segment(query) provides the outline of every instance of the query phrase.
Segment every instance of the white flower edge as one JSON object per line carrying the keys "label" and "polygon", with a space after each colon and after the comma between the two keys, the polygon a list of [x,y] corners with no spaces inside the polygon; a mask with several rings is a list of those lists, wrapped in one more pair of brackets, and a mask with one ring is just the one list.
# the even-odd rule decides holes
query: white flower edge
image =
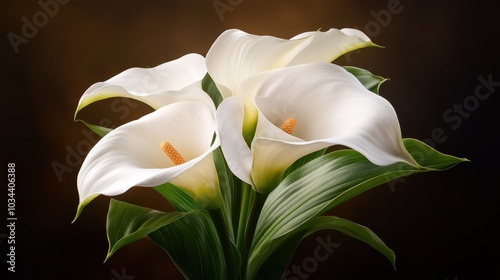
{"label": "white flower edge", "polygon": [[251,184],[250,173],[252,162],[252,155],[249,147],[245,141],[242,134],[244,111],[242,101],[236,97],[229,97],[222,101],[217,110],[216,120],[217,122],[217,133],[219,136],[221,143],[221,149],[228,165],[233,174],[243,181],[247,183]]}
{"label": "white flower edge", "polygon": [[[330,63],[311,63],[267,71],[247,79],[239,88],[239,94],[246,95],[248,90],[253,95],[258,118],[255,134],[251,147],[242,153],[244,140],[219,129],[222,149],[228,161],[244,162],[244,171],[238,171],[242,180],[253,185],[255,189],[261,192],[267,192],[280,176],[294,161],[307,154],[334,145],[344,145],[358,151],[374,164],[387,165],[397,162],[406,162],[415,166],[419,166],[404,148],[398,119],[395,110],[386,99],[369,91],[351,74],[341,67]],[[290,135],[279,129],[280,124],[289,116],[298,119],[294,134]],[[234,147],[227,147],[229,137],[240,141],[230,144]],[[240,117],[225,122],[241,122]],[[246,108],[239,111],[245,114],[251,109]],[[236,127],[236,123],[228,125]]]}
{"label": "white flower edge", "polygon": [[155,109],[168,104],[182,100],[199,100],[210,104],[211,100],[201,89],[201,81],[206,74],[205,58],[199,54],[191,53],[174,60],[159,65],[151,68],[144,68],[136,67],[128,69],[116,75],[105,81],[95,83],[88,88],[83,94],[79,100],[75,114],[75,119],[80,110],[94,102],[114,97],[120,97],[131,98],[142,102]]}
{"label": "white flower edge", "polygon": [[342,55],[356,49],[373,46],[377,46],[361,31],[347,28],[341,30],[332,28],[325,32],[319,31],[301,33],[289,40],[271,36],[262,36],[250,34],[237,29],[230,29],[224,32],[218,37],[209,50],[206,57],[207,70],[224,97],[228,97],[235,94],[240,83],[252,75],[266,70],[299,64],[315,62],[331,62]]}
{"label": "white flower edge", "polygon": [[[77,182],[80,202],[77,211],[76,219],[87,204],[96,197],[100,195],[113,196],[121,194],[135,186],[152,187],[171,182],[180,187],[193,196],[195,200],[209,203],[208,207],[216,207],[219,192],[217,172],[212,157],[212,152],[220,146],[218,137],[212,142],[215,130],[215,111],[204,103],[197,101],[181,101],[163,107],[139,119],[123,125],[110,132],[99,141],[91,150],[84,161],[78,175]],[[174,166],[162,151],[159,144],[166,140],[173,145],[187,161],[182,164]]]}

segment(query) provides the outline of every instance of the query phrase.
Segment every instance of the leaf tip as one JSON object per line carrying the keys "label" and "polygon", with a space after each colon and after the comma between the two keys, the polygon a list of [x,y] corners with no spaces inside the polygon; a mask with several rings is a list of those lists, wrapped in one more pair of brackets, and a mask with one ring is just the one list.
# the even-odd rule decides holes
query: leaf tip
{"label": "leaf tip", "polygon": [[381,79],[380,81],[376,87],[376,93],[378,94],[380,91],[380,89],[382,85],[383,84],[388,81],[390,81],[390,78],[386,78],[379,76],[377,76]]}
{"label": "leaf tip", "polygon": [[458,158],[463,162],[470,162],[472,161],[467,158]]}
{"label": "leaf tip", "polygon": [[104,259],[103,263],[106,263],[110,258],[113,254],[115,252],[109,251],[108,252],[106,255],[105,259]]}

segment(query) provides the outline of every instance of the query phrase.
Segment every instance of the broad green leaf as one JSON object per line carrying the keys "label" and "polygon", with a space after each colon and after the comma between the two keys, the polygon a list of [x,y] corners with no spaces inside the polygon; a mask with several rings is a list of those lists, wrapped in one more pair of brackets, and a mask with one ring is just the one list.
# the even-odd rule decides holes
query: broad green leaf
{"label": "broad green leaf", "polygon": [[216,229],[207,210],[194,210],[190,212],[182,212],[166,213],[112,199],[110,205],[108,215],[107,230],[110,247],[106,260],[120,248],[137,240],[147,236],[151,237],[160,247],[166,251],[182,273],[189,279],[227,279],[225,259]]}
{"label": "broad green leaf", "polygon": [[303,165],[312,160],[323,155],[325,153],[326,149],[322,149],[322,150],[317,151],[302,157],[293,163],[285,172],[283,176],[284,179],[288,174],[289,174]]}
{"label": "broad green leaf", "polygon": [[365,87],[366,88],[371,91],[378,94],[379,93],[380,85],[389,79],[385,78],[375,75],[368,71],[364,69],[356,67],[350,66],[344,66],[343,68],[345,69],[356,77]]}
{"label": "broad green leaf", "polygon": [[194,210],[199,208],[197,204],[190,195],[178,187],[170,183],[166,183],[161,185],[153,188],[160,194],[178,211],[182,211],[186,212]]}
{"label": "broad green leaf", "polygon": [[216,229],[207,211],[205,210],[196,210],[187,215],[149,234],[149,236],[162,248],[166,251],[186,279],[229,279],[226,270],[227,269],[224,257],[222,246],[219,240]]}
{"label": "broad green leaf", "polygon": [[443,154],[433,149],[424,143],[414,139],[404,139],[404,146],[420,166],[414,166],[404,163],[398,163],[387,166],[378,166],[373,164],[358,152],[350,149],[335,151],[313,160],[299,168],[287,176],[268,197],[263,207],[257,226],[253,242],[248,271],[257,271],[264,258],[268,255],[267,251],[274,240],[295,230],[303,225],[313,218],[329,210],[347,200],[370,189],[394,179],[416,173],[443,170],[450,168],[459,163],[467,160]]}
{"label": "broad green leaf", "polygon": [[113,129],[97,125],[91,124],[82,120],[76,120],[81,122],[84,124],[95,133],[101,137],[103,137]]}
{"label": "broad green leaf", "polygon": [[203,79],[202,82],[202,88],[210,97],[213,101],[216,107],[216,109],[221,102],[222,102],[223,98],[222,94],[219,91],[215,83],[208,73],[207,73]]}
{"label": "broad green leaf", "polygon": [[353,222],[349,220],[333,216],[320,216],[312,219],[308,224],[312,224],[312,225],[306,235],[306,236],[320,230],[329,229],[335,230],[357,239],[369,245],[384,255],[390,261],[395,269],[396,256],[393,250],[388,247],[375,233],[368,228],[362,225]]}
{"label": "broad green leaf", "polygon": [[126,245],[144,237],[150,233],[162,227],[171,223],[176,220],[190,214],[177,212],[171,213],[166,213],[112,199],[111,198],[107,219],[107,233],[109,245],[109,248],[106,260],[110,258],[117,250]]}
{"label": "broad green leaf", "polygon": [[282,279],[283,275],[294,255],[301,241],[308,236],[320,230],[336,230],[364,242],[380,252],[387,257],[394,267],[396,258],[393,251],[385,245],[385,243],[371,230],[363,226],[345,219],[333,216],[319,216],[314,218],[295,230],[279,238],[270,244],[270,249],[265,252],[272,252],[260,268],[255,279],[260,279],[267,277],[270,279]]}
{"label": "broad green leaf", "polygon": [[252,274],[253,279],[286,279],[284,274],[290,263],[297,249],[302,241],[306,237],[307,230],[300,231],[297,229],[291,233],[276,239],[270,245],[268,250],[264,252],[259,258],[262,263],[256,265],[254,262],[254,266],[259,270]]}

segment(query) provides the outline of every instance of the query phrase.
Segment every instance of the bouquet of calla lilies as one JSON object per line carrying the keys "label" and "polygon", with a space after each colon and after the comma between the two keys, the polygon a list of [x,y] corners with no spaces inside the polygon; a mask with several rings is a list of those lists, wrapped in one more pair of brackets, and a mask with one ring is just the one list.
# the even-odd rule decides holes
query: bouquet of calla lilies
{"label": "bouquet of calla lilies", "polygon": [[365,47],[377,47],[363,32],[353,29],[338,29],[302,33],[290,39],[255,35],[232,29],[224,32],[217,38],[205,56],[192,53],[152,68],[131,68],[103,82],[95,83],[86,90],[78,103],[75,120],[82,109],[98,101],[115,97],[130,98],[144,103],[154,109],[151,113],[113,129],[81,121],[103,138],[90,150],[82,165],[77,180],[79,200],[75,221],[92,199],[100,195],[117,196],[136,186],[152,188],[171,205],[172,212],[165,212],[111,199],[107,219],[107,234],[110,245],[106,260],[122,247],[147,236],[165,251],[186,279],[281,279],[301,241],[309,235],[320,230],[336,230],[364,242],[380,252],[395,266],[395,254],[376,234],[366,227],[349,220],[325,214],[336,206],[370,189],[400,177],[422,172],[444,170],[468,159],[442,154],[419,140],[403,138],[395,109],[378,91],[385,79],[359,67],[337,65],[331,62],[345,53]]}

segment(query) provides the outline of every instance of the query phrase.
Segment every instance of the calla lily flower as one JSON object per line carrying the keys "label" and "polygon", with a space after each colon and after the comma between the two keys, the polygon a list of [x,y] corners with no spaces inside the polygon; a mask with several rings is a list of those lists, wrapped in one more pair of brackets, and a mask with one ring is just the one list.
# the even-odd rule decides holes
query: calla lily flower
{"label": "calla lily flower", "polygon": [[198,54],[191,53],[174,60],[167,62],[152,68],[130,68],[111,78],[103,82],[99,82],[92,85],[84,92],[79,101],[75,114],[75,118],[79,111],[90,104],[94,102],[113,97],[122,97],[135,99],[148,105],[155,110],[165,105],[182,100],[199,100],[208,104],[212,103],[211,99],[201,88],[201,81],[207,72],[205,64],[205,58]]}
{"label": "calla lily flower", "polygon": [[258,119],[254,137],[250,148],[246,143],[242,135],[233,133],[242,129],[245,108],[242,99],[235,97],[226,98],[220,105],[217,114],[218,129],[221,140],[221,147],[231,170],[242,180],[252,185],[257,192],[269,193],[279,182],[284,171],[296,160],[312,152],[334,145],[343,145],[358,151],[374,164],[387,165],[398,162],[405,162],[418,167],[418,165],[403,146],[401,132],[396,112],[390,103],[382,97],[367,90],[356,78],[341,67],[330,63],[311,63],[267,71],[256,75],[244,81],[238,90],[238,94],[255,96],[253,100],[258,112]]}
{"label": "calla lily flower", "polygon": [[77,213],[77,217],[85,206],[93,199],[100,195],[113,196],[121,194],[134,186],[153,187],[170,182],[180,187],[192,196],[198,203],[206,208],[219,208],[220,193],[217,174],[211,153],[220,146],[218,137],[212,142],[215,131],[215,109],[201,101],[180,101],[162,107],[157,110],[138,119],[125,124],[108,133],[93,147],[85,159],[79,172],[77,180],[80,201]]}
{"label": "calla lily flower", "polygon": [[206,57],[207,70],[221,93],[225,98],[237,94],[239,85],[247,78],[257,73],[272,69],[313,62],[331,62],[340,56],[353,50],[365,47],[376,46],[364,33],[358,30],[346,28],[338,30],[333,28],[325,32],[318,31],[301,33],[288,40],[271,36],[261,36],[250,34],[240,30],[232,29],[225,31],[218,37],[209,50]]}
{"label": "calla lily flower", "polygon": [[252,92],[245,92],[246,95],[242,96],[242,92],[237,89],[245,80],[253,75],[267,70],[314,62],[331,62],[340,56],[356,49],[377,46],[361,31],[349,28],[337,29],[332,28],[325,32],[318,31],[301,33],[288,40],[271,36],[261,36],[250,34],[240,30],[232,29],[225,31],[218,37],[209,50],[206,57],[207,71],[216,84],[223,97],[238,96],[244,101],[245,113],[243,120],[243,133],[246,141],[250,142],[254,132],[257,114],[254,108]]}

